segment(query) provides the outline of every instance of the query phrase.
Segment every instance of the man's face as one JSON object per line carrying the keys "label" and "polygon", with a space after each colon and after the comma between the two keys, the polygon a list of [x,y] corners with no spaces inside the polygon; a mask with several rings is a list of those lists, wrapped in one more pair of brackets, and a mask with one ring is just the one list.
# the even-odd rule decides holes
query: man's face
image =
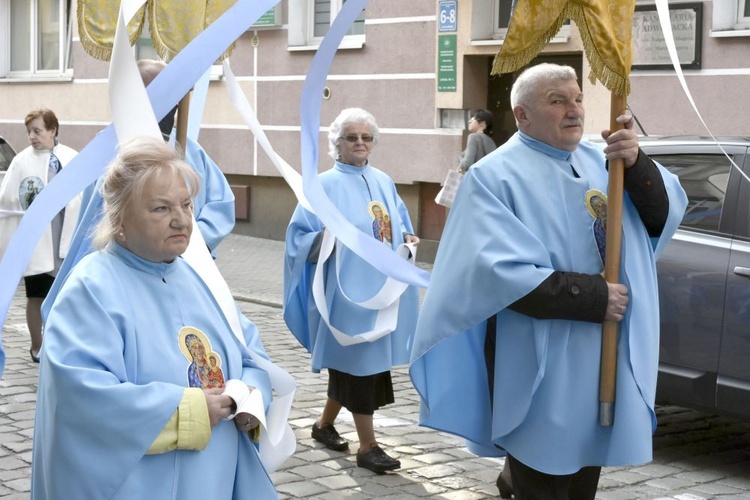
{"label": "man's face", "polygon": [[519,130],[528,135],[540,141],[559,149],[570,151],[574,151],[582,138],[585,113],[582,94],[576,80],[548,80],[539,82],[528,104],[517,104],[513,111],[518,121]]}

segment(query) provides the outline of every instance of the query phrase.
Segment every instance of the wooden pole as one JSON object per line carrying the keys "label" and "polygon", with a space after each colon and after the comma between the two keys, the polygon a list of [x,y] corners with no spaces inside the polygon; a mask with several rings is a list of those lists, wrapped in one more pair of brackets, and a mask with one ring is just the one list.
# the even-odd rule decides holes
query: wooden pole
{"label": "wooden pole", "polygon": [[[624,178],[624,159],[616,159],[609,162],[609,174],[607,216],[605,278],[608,283],[619,283],[621,252],[623,190]],[[617,361],[617,347],[619,322],[605,321],[602,327],[602,338],[599,397],[599,421],[601,426],[612,426],[614,419],[614,413]],[[617,117],[624,113],[627,107],[627,97],[611,94],[610,129],[612,133],[623,128],[623,124],[616,122]]]}
{"label": "wooden pole", "polygon": [[191,92],[189,91],[180,101],[178,107],[176,124],[177,128],[176,137],[176,141],[179,146],[181,157],[184,158],[186,153],[187,135],[190,99]]}

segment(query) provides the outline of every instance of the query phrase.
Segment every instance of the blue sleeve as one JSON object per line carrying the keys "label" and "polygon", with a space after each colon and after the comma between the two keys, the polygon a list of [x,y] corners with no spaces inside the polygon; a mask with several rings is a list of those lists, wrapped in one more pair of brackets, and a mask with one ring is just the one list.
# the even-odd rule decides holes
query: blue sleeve
{"label": "blue sleeve", "polygon": [[191,141],[188,145],[188,152],[186,159],[193,167],[200,178],[201,183],[199,192],[194,199],[194,213],[199,228],[212,254],[221,241],[232,231],[235,221],[234,195],[223,173],[199,144]]}

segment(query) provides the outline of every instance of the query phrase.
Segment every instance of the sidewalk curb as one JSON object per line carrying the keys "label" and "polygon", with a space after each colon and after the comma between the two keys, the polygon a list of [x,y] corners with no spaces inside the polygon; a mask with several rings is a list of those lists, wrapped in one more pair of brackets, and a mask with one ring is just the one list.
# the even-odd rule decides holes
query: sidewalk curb
{"label": "sidewalk curb", "polygon": [[275,308],[279,309],[283,309],[283,304],[279,302],[275,301],[271,301],[250,296],[246,295],[238,294],[233,294],[234,300],[240,302],[246,302]]}

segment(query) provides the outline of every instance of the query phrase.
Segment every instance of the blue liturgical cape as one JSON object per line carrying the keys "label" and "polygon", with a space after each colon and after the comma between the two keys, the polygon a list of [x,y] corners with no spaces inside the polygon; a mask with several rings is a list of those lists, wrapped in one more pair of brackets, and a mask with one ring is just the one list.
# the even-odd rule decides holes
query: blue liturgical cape
{"label": "blue liturgical cape", "polygon": [[[199,176],[200,190],[193,199],[193,211],[197,225],[212,254],[221,241],[232,231],[235,221],[234,196],[223,173],[198,143],[188,138],[185,160]],[[91,252],[91,232],[102,216],[102,199],[98,191],[102,182],[101,178],[82,192],[81,207],[77,227],[72,239],[67,257],[63,262],[56,279],[43,305],[43,314],[46,319],[51,306],[73,267],[86,255]]]}
{"label": "blue liturgical cape", "polygon": [[[356,376],[371,375],[389,370],[392,366],[408,363],[412,339],[416,324],[418,308],[418,290],[411,285],[400,297],[397,327],[395,331],[377,340],[343,347],[335,338],[321,317],[314,302],[311,289],[313,277],[317,264],[307,261],[313,244],[323,229],[322,222],[313,214],[298,205],[291,219],[286,236],[284,278],[284,318],[290,330],[304,347],[311,353],[313,373],[325,368],[331,368]],[[379,239],[395,249],[404,242],[403,232],[413,233],[413,228],[405,205],[397,193],[394,183],[385,173],[368,164],[361,168],[337,162],[332,169],[320,174],[320,181],[332,203],[360,230]],[[337,285],[336,270],[336,256],[332,255],[325,265],[326,300],[332,325],[350,335],[354,335],[372,330],[377,312],[360,307],[346,299]],[[382,287],[386,277],[349,249],[342,248],[340,282],[345,294],[353,301],[360,302],[370,298]],[[391,224],[385,237],[378,228],[372,206],[372,202],[379,202]]]}
{"label": "blue liturgical cape", "polygon": [[[464,437],[470,450],[484,456],[503,454],[502,448],[528,466],[551,475],[572,474],[584,466],[611,466],[644,463],[652,458],[652,433],[656,423],[654,405],[658,361],[659,313],[655,261],[677,228],[686,207],[686,197],[676,177],[659,166],[669,199],[669,216],[661,237],[651,239],[626,191],[623,206],[623,229],[620,282],[628,287],[631,300],[619,330],[614,426],[604,427],[598,424],[598,395],[602,324],[558,319],[540,320],[512,311],[507,307],[536,288],[555,270],[599,275],[604,269],[595,240],[594,217],[586,208],[586,195],[591,189],[607,193],[608,175],[601,146],[583,141],[574,152],[558,150],[519,133],[472,167],[463,179],[444,231],[415,336],[410,376],[421,397],[420,424]],[[490,403],[484,348],[487,319],[497,314],[493,407]]]}
{"label": "blue liturgical cape", "polygon": [[206,285],[180,257],[169,263],[156,263],[143,260],[114,242],[111,248],[88,255],[73,270],[52,307],[45,328],[45,345],[41,361],[34,436],[31,499],[89,498],[94,499],[218,499],[277,498],[276,491],[260,461],[256,445],[229,420],[223,420],[212,429],[209,443],[203,451],[177,450],[162,454],[144,455],[175,412],[185,389],[191,385],[191,358],[186,346],[185,327],[202,345],[207,357],[214,356],[225,380],[238,379],[261,390],[266,407],[272,398],[269,376],[251,361],[250,350],[267,358],[256,327],[241,315],[244,340],[238,341]]}

